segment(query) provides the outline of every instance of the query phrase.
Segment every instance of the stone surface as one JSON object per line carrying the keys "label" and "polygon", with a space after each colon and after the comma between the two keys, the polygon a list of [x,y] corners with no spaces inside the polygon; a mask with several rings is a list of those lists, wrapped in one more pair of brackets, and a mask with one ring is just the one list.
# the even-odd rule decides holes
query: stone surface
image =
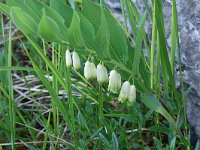
{"label": "stone surface", "polygon": [[[183,64],[182,68],[183,78],[185,83],[193,88],[187,98],[187,118],[190,123],[194,128],[194,130],[200,139],[200,119],[199,115],[200,111],[200,0],[177,0],[177,4],[179,27],[179,32],[181,47],[181,59]],[[165,29],[168,46],[170,46],[170,34],[171,28],[170,30],[171,18],[171,0],[163,0],[163,11],[165,20]],[[123,23],[123,18],[121,12],[119,0],[109,0],[105,2],[111,9],[119,20]],[[144,12],[145,8],[141,0],[133,0],[136,5],[142,14]],[[151,22],[147,22],[146,27],[147,34],[151,34]],[[179,72],[178,65],[176,65],[177,70],[176,74],[177,80],[177,88],[179,85],[178,78]]]}

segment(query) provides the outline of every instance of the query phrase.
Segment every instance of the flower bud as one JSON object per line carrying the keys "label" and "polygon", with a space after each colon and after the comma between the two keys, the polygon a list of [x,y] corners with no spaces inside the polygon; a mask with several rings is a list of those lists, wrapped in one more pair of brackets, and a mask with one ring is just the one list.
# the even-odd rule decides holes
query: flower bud
{"label": "flower bud", "polygon": [[73,65],[74,69],[76,70],[80,69],[80,59],[78,54],[76,54],[78,53],[74,51],[72,55]]}
{"label": "flower bud", "polygon": [[108,82],[108,76],[107,69],[101,64],[100,63],[97,67],[97,72],[96,70],[97,77],[97,81],[101,84]]}
{"label": "flower bud", "polygon": [[90,80],[92,75],[91,68],[91,62],[90,61],[86,61],[84,69],[84,75],[86,79],[86,80]]}
{"label": "flower bud", "polygon": [[71,55],[70,51],[67,49],[65,55],[66,53],[66,64],[67,68],[70,68],[72,66],[72,62]]}
{"label": "flower bud", "polygon": [[96,79],[97,75],[97,70],[95,65],[92,61],[91,66],[91,75],[92,73],[91,77],[92,79]]}
{"label": "flower bud", "polygon": [[119,91],[121,87],[121,77],[119,73],[116,72],[118,71],[112,70],[110,73],[109,79],[109,83],[108,90],[114,93],[120,92]]}
{"label": "flower bud", "polygon": [[128,98],[128,104],[130,105],[136,102],[136,89],[135,85],[131,85],[130,88]]}
{"label": "flower bud", "polygon": [[121,103],[126,102],[124,101],[128,98],[130,89],[130,83],[127,81],[123,83],[122,86],[121,90],[120,91],[119,98],[118,98],[120,102],[123,102]]}

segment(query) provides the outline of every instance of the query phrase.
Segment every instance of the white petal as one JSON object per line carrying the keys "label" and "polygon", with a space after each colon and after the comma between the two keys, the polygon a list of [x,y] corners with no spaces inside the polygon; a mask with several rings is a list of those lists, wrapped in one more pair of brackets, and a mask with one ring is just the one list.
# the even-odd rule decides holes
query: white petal
{"label": "white petal", "polygon": [[108,80],[108,76],[107,69],[101,64],[100,63],[97,67],[97,73],[96,71],[97,75],[97,81],[100,83],[106,83]]}
{"label": "white petal", "polygon": [[109,83],[108,90],[114,93],[117,93],[119,91],[118,84],[118,74],[116,70],[112,70],[110,73],[109,79]]}
{"label": "white petal", "polygon": [[90,61],[86,61],[84,69],[84,75],[87,80],[90,80],[91,78],[91,62]]}
{"label": "white petal", "polygon": [[127,81],[123,83],[121,88],[119,98],[118,97],[119,101],[124,102],[128,97],[130,89],[130,83]]}
{"label": "white petal", "polygon": [[118,72],[117,74],[117,88],[120,89],[121,87],[121,76]]}
{"label": "white petal", "polygon": [[135,85],[131,85],[130,88],[128,99],[129,103],[131,103],[131,104],[135,102],[136,100],[136,89]]}
{"label": "white petal", "polygon": [[69,52],[68,48],[65,54],[66,54],[66,65],[69,69],[72,65],[72,62],[70,50]]}
{"label": "white petal", "polygon": [[94,80],[97,76],[95,63],[94,65],[93,61],[91,64],[91,71],[92,75],[91,75]]}
{"label": "white petal", "polygon": [[78,54],[74,51],[72,56],[73,64],[74,69],[76,70],[80,69],[80,59]]}

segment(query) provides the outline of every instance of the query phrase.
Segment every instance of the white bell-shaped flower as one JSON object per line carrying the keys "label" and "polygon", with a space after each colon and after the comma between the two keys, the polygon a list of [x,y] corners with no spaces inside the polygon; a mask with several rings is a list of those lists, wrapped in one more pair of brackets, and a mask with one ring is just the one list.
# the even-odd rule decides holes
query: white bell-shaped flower
{"label": "white bell-shaped flower", "polygon": [[131,105],[136,102],[136,89],[135,85],[131,85],[130,88],[128,98],[128,104]]}
{"label": "white bell-shaped flower", "polygon": [[70,68],[72,66],[72,62],[71,55],[70,51],[67,49],[65,54],[66,56],[66,64],[67,68]]}
{"label": "white bell-shaped flower", "polygon": [[97,70],[95,65],[92,61],[91,66],[91,77],[92,79],[96,79],[97,75]]}
{"label": "white bell-shaped flower", "polygon": [[74,51],[72,55],[73,65],[74,69],[76,70],[80,69],[80,59],[78,53]]}
{"label": "white bell-shaped flower", "polygon": [[122,84],[122,85],[118,99],[119,101],[123,103],[123,101],[124,103],[127,98],[128,98],[130,89],[130,85],[129,81],[127,81]]}
{"label": "white bell-shaped flower", "polygon": [[86,80],[90,80],[92,76],[91,67],[91,62],[90,61],[86,61],[84,68],[84,78],[85,76]]}
{"label": "white bell-shaped flower", "polygon": [[103,66],[105,65],[99,64],[97,67],[97,72],[96,70],[97,77],[97,81],[101,84],[109,82],[108,81],[108,76],[107,69]]}
{"label": "white bell-shaped flower", "polygon": [[118,74],[116,70],[112,70],[110,73],[109,80],[108,90],[114,93],[118,93],[121,87],[121,77],[119,73]]}

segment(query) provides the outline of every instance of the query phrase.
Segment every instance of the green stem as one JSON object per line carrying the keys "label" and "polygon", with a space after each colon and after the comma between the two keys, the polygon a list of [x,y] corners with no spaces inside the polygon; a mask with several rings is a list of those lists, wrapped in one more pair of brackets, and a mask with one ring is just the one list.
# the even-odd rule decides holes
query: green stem
{"label": "green stem", "polygon": [[151,89],[153,89],[153,84],[154,70],[154,52],[155,46],[156,32],[156,24],[155,9],[155,0],[154,3],[154,8],[153,19],[153,23],[152,36],[151,51],[151,59],[150,62],[151,60],[150,64],[151,76]]}
{"label": "green stem", "polygon": [[[9,112],[10,126],[11,136],[12,150],[16,149],[15,148],[15,106],[14,102],[13,89],[13,84],[12,75],[11,71],[8,71],[8,77],[9,93]],[[10,23],[9,39],[8,52],[7,59],[8,57],[8,65],[9,67],[12,66],[12,24]]]}
{"label": "green stem", "polygon": [[128,33],[128,30],[126,17],[124,9],[124,1],[122,0],[120,0],[121,10],[122,8],[122,13],[124,20],[124,26],[127,33]]}
{"label": "green stem", "polygon": [[[159,38],[157,38],[157,46],[156,59],[156,94],[158,99],[161,99],[159,98],[160,96],[160,43],[159,45],[160,41],[159,43]],[[157,33],[157,37],[158,37],[158,31]]]}
{"label": "green stem", "polygon": [[176,2],[173,0],[172,5],[172,11],[171,26],[171,65],[172,73],[174,76],[174,72],[175,58],[175,54],[177,41],[176,37],[177,39],[176,34],[176,15],[175,17],[176,13],[176,7],[175,9],[176,5]]}
{"label": "green stem", "polygon": [[[58,118],[58,114],[56,113],[58,113],[56,105],[55,106],[54,101],[52,101],[52,105],[53,115],[53,119],[54,129],[57,135],[58,131],[58,127],[59,125],[58,121],[59,119]],[[53,75],[53,78],[52,85],[58,95],[58,90],[57,79],[55,75]],[[52,63],[55,64],[56,67],[57,61],[56,63],[56,58],[54,44],[53,42],[52,51]]]}
{"label": "green stem", "polygon": [[102,86],[103,85],[99,84],[99,106],[98,104],[99,108],[98,106],[99,116],[101,116],[103,115],[103,99],[102,90]]}
{"label": "green stem", "polygon": [[71,69],[67,68],[67,88],[68,92],[67,90],[68,94],[69,109],[70,110],[71,126],[72,134],[74,142],[75,142],[76,138],[75,137],[75,126],[74,111],[73,101],[72,92],[72,87],[71,89],[72,85],[71,76],[70,70]]}
{"label": "green stem", "polygon": [[[180,73],[180,77],[178,78],[180,78],[181,86],[181,96],[183,103],[184,123],[185,131],[185,135],[186,137],[188,133],[187,128],[187,122],[186,107],[186,101],[184,87],[184,83],[182,75],[182,64],[181,60],[180,45],[178,31],[178,20],[177,15],[176,4],[176,0],[173,0],[173,7],[175,15],[174,14],[175,20],[174,18],[175,22],[174,24],[175,24],[177,43],[178,53],[178,60]],[[180,106],[179,107],[180,109]]]}

